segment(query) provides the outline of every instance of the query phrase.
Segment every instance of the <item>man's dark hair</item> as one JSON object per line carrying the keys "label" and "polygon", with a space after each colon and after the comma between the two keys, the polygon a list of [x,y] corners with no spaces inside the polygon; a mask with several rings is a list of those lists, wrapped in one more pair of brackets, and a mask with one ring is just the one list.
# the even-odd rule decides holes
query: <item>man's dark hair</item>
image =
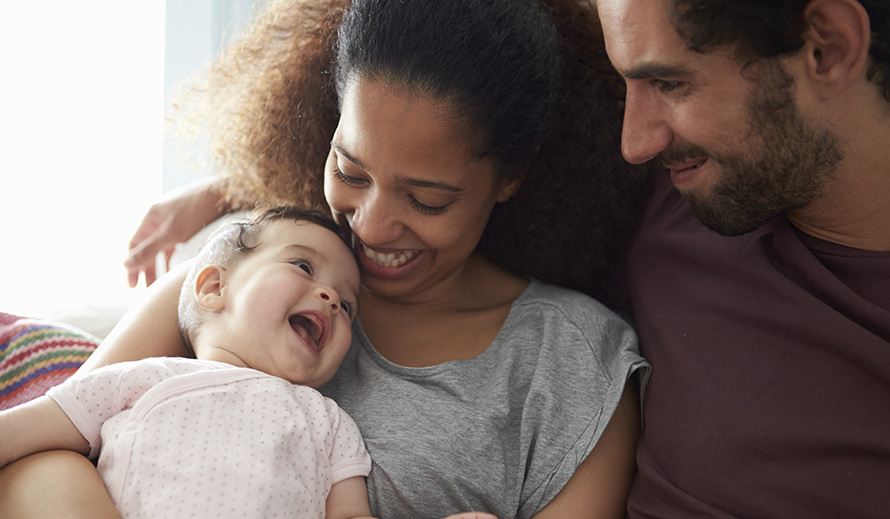
{"label": "man's dark hair", "polygon": [[[803,33],[805,26],[804,11],[810,0],[671,0],[671,18],[678,31],[686,40],[689,48],[702,52],[710,48],[734,45],[739,59],[752,62],[764,58],[778,57],[799,51],[803,45]],[[885,99],[890,103],[890,3],[886,0],[858,0],[868,13],[872,37],[869,50],[870,62],[867,74],[868,79],[876,84]]]}

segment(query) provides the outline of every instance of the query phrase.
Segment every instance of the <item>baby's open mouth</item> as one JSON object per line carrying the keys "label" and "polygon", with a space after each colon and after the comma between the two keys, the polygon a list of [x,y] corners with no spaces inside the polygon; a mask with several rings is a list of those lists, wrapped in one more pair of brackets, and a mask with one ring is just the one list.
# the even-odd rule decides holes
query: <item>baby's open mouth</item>
{"label": "baby's open mouth", "polygon": [[320,322],[310,316],[300,314],[296,314],[289,317],[289,322],[295,333],[311,346],[315,347],[316,352],[321,351],[323,344],[322,338],[323,334],[323,329]]}

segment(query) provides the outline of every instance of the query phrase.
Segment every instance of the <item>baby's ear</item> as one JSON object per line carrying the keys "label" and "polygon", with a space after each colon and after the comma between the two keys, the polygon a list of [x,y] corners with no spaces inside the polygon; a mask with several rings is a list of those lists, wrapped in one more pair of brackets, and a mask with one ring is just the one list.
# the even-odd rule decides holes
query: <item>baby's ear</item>
{"label": "baby's ear", "polygon": [[225,271],[221,267],[214,265],[209,265],[200,270],[196,278],[195,285],[195,297],[199,306],[206,309],[219,311],[225,307],[223,293],[224,275]]}

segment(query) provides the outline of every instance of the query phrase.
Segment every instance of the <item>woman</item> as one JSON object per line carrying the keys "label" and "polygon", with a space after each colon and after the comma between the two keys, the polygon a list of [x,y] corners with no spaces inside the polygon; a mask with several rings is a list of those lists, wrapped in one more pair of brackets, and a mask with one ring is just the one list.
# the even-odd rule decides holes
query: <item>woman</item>
{"label": "woman", "polygon": [[[446,2],[355,0],[343,16],[339,7],[275,2],[209,76],[207,110],[228,122],[215,126],[218,151],[230,175],[209,187],[183,193],[153,208],[134,238],[130,273],[154,278],[146,260],[187,236],[226,209],[257,203],[325,203],[335,217],[352,229],[364,287],[354,342],[340,372],[322,391],[338,401],[357,421],[376,465],[368,481],[373,513],[383,517],[439,517],[463,510],[484,510],[502,517],[621,517],[634,466],[634,448],[639,426],[638,379],[645,379],[646,365],[636,352],[636,336],[622,320],[588,297],[542,281],[586,288],[604,259],[612,238],[630,218],[639,175],[626,168],[618,155],[619,105],[608,93],[608,71],[592,12],[570,0],[551,2],[546,11],[533,0],[450,0]],[[132,310],[82,369],[150,355],[186,355],[175,325],[175,291],[182,274],[172,273],[153,286],[147,303]],[[334,91],[324,89],[329,48],[335,50]],[[22,464],[21,474],[0,476],[22,482],[40,471]],[[89,471],[68,461],[65,469],[77,473]],[[91,483],[74,494],[97,493]],[[153,336],[151,352],[139,339]]]}

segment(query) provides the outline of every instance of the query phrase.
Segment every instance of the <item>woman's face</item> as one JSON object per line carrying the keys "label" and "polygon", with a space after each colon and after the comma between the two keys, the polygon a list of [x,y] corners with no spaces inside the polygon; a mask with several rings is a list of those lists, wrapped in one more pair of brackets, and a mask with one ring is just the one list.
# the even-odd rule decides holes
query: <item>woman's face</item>
{"label": "woman's face", "polygon": [[418,96],[407,96],[379,81],[351,80],[343,93],[341,116],[326,165],[325,196],[336,218],[349,224],[356,237],[356,248],[364,287],[382,297],[412,299],[441,284],[460,279],[461,270],[478,243],[495,203],[505,201],[515,192],[519,182],[504,182],[498,179],[492,159],[477,159],[471,155],[467,141],[459,132],[458,124],[443,107]]}

